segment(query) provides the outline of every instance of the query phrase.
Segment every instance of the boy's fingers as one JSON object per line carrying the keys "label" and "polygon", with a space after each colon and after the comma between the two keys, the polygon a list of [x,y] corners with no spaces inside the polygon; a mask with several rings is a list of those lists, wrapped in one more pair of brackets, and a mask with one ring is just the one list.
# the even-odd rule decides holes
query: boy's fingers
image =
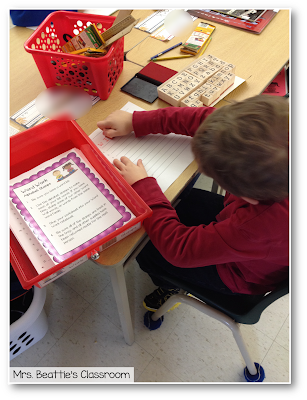
{"label": "boy's fingers", "polygon": [[103,129],[103,133],[106,137],[111,138],[116,137],[114,136],[118,136],[116,131],[112,129]]}
{"label": "boy's fingers", "polygon": [[130,163],[131,161],[128,157],[124,156],[122,156],[120,160],[121,160],[122,163],[126,165]]}
{"label": "boy's fingers", "polygon": [[144,167],[143,163],[141,159],[140,158],[137,162],[137,164],[139,167],[143,167],[144,169]]}
{"label": "boy's fingers", "polygon": [[118,169],[122,169],[123,165],[123,164],[120,160],[116,159],[115,160],[114,158],[113,163]]}
{"label": "boy's fingers", "polygon": [[116,130],[113,129],[110,123],[109,123],[105,120],[103,121],[101,121],[97,122],[97,124],[98,128],[102,130],[105,136],[112,138],[115,136],[116,136]]}
{"label": "boy's fingers", "polygon": [[107,128],[108,124],[106,120],[102,120],[104,121],[99,121],[97,122],[97,126],[102,130],[106,128]]}

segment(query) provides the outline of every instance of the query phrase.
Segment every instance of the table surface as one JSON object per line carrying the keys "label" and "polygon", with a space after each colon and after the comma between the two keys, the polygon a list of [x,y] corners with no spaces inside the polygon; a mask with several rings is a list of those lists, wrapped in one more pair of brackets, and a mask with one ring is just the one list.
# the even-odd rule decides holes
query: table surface
{"label": "table surface", "polygon": [[[289,59],[289,10],[280,10],[272,20],[259,35],[249,32],[207,20],[197,19],[192,23],[194,28],[202,21],[213,24],[216,28],[212,35],[212,40],[204,54],[211,54],[219,58],[236,65],[236,75],[247,81],[224,99],[229,102],[231,99],[240,100],[262,93],[263,91],[283,67]],[[139,64],[145,66],[150,58],[154,55],[180,42],[184,42],[187,38],[186,32],[184,35],[179,35],[168,42],[162,42],[153,38],[146,39],[130,51],[127,55],[128,60]],[[179,59],[161,61],[158,63],[165,66],[178,71],[182,69],[192,62],[193,58]],[[162,56],[167,57],[182,55],[179,47]],[[134,32],[137,41],[142,39],[144,32],[140,31],[138,35]],[[144,19],[149,14],[148,10],[143,10]]]}
{"label": "table surface", "polygon": [[[215,106],[221,107],[227,104],[232,100],[241,100],[261,93],[278,73],[287,62],[289,58],[289,10],[280,10],[262,33],[258,35],[215,23],[216,29],[206,52],[236,65],[236,75],[247,80]],[[134,28],[131,32],[125,36],[124,50],[127,54],[123,70],[108,100],[100,101],[93,106],[89,113],[76,121],[89,136],[97,127],[97,122],[105,118],[113,111],[121,108],[129,101],[147,110],[151,110],[170,106],[159,98],[152,104],[130,96],[119,90],[127,82],[144,66],[148,63],[148,59],[157,53],[187,38],[179,36],[166,43],[150,37],[147,33]],[[34,31],[26,28],[15,27],[10,30],[10,116],[33,100],[45,89],[45,85],[37,68],[32,56],[24,50],[23,44]],[[143,227],[118,243],[103,251],[96,262],[106,267],[111,267],[123,261],[146,235]],[[165,192],[166,197],[171,201],[175,200],[197,170],[196,162],[192,162],[176,181]],[[193,58],[161,61],[160,64],[175,70],[180,71],[193,61]],[[136,18],[145,19],[154,10],[134,10],[131,14]],[[168,56],[178,55],[180,52],[178,48],[171,51]],[[22,131],[23,128],[11,121],[11,125]],[[197,26],[201,19],[193,21],[193,27]]]}

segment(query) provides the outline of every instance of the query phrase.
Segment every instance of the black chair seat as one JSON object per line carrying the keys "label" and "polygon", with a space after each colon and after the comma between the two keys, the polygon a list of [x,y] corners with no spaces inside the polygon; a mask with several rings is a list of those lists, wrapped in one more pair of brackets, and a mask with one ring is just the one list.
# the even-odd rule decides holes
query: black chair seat
{"label": "black chair seat", "polygon": [[235,295],[229,295],[223,294],[183,281],[165,273],[162,277],[163,278],[177,287],[186,291],[207,304],[229,316],[231,318],[236,322],[246,324],[254,324],[258,322],[262,312],[267,306],[280,297],[290,292],[289,291],[289,279],[283,282],[273,291],[265,295],[247,295],[243,294]]}

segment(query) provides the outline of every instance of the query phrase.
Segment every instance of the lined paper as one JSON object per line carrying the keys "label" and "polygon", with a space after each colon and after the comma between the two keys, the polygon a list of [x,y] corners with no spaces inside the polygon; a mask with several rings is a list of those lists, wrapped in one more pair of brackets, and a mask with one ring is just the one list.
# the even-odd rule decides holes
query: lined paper
{"label": "lined paper", "polygon": [[[132,162],[136,163],[141,158],[145,168],[149,176],[156,178],[159,185],[164,193],[171,184],[172,184],[189,165],[194,159],[190,144],[192,138],[185,136],[172,133],[168,135],[156,134],[151,134],[142,137],[136,138],[133,132],[127,136],[110,139],[104,136],[102,131],[98,128],[89,136],[91,139],[110,162],[113,163],[114,159],[124,156],[128,157]],[[121,109],[131,113],[135,111],[143,111],[145,110],[129,102]]]}

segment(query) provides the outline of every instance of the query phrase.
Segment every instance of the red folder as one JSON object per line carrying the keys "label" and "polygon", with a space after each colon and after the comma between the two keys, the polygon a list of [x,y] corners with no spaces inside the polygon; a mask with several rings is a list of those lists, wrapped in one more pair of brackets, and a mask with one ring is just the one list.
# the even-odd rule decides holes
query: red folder
{"label": "red folder", "polygon": [[285,96],[288,91],[287,88],[286,72],[284,67],[280,72],[273,80],[268,87],[264,90],[263,94],[279,96]]}

